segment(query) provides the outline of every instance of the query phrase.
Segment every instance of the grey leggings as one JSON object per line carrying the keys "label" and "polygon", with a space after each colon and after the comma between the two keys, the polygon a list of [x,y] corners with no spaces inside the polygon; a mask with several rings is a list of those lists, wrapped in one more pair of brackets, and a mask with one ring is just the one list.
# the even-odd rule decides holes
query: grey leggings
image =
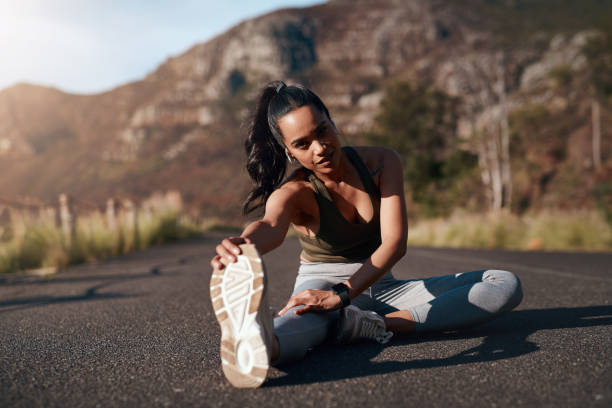
{"label": "grey leggings", "polygon": [[[400,310],[409,310],[415,321],[415,327],[417,332],[454,329],[482,323],[516,307],[522,301],[522,293],[520,281],[512,272],[498,270],[481,270],[424,279],[406,280],[396,280],[390,271],[351,302],[363,310],[371,310],[381,315]],[[273,363],[277,365],[303,358],[308,349],[320,344],[330,335],[339,316],[338,311],[323,313],[308,313],[297,316],[292,311],[303,306],[299,306],[274,319],[274,333],[278,339],[280,348],[279,358]],[[346,280],[361,267],[362,263],[309,263],[301,262],[292,294],[308,289],[328,289],[335,284]]]}

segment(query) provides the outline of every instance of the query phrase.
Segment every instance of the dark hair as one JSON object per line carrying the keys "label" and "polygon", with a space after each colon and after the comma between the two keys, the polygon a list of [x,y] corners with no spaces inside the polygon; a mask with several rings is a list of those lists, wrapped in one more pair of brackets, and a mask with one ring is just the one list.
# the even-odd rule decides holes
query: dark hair
{"label": "dark hair", "polygon": [[245,145],[247,156],[246,168],[255,185],[248,195],[243,206],[243,213],[247,214],[264,205],[271,194],[281,183],[285,175],[287,164],[287,157],[284,151],[283,137],[278,126],[278,120],[288,113],[300,107],[309,105],[314,107],[331,119],[328,110],[317,95],[302,85],[295,85],[287,86],[281,81],[274,81],[267,84],[261,91],[251,123]]}

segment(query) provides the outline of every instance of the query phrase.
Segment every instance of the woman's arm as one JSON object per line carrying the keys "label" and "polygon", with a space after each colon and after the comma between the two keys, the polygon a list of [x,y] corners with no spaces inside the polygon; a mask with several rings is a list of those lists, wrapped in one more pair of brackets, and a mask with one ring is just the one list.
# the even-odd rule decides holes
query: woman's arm
{"label": "woman's arm", "polygon": [[[384,164],[380,177],[381,206],[380,210],[381,238],[382,243],[364,264],[348,281],[344,282],[349,288],[349,295],[352,300],[381,277],[405,254],[407,247],[407,220],[403,179],[403,172],[401,158],[395,151],[385,148],[383,160]],[[340,297],[330,290],[307,290],[294,295],[279,313],[281,315],[293,307],[300,305],[306,306],[295,311],[296,315],[314,311],[328,311],[341,307]]]}
{"label": "woman's arm", "polygon": [[225,238],[216,248],[217,255],[213,257],[210,263],[213,268],[222,269],[225,264],[236,261],[236,255],[241,253],[239,245],[245,243],[253,243],[260,254],[264,254],[274,249],[282,244],[288,230],[289,226],[297,212],[296,200],[297,192],[295,188],[285,185],[271,194],[266,203],[265,212],[264,217],[260,220],[250,223],[244,230],[240,236],[236,236]]}
{"label": "woman's arm", "polygon": [[406,253],[407,245],[407,236],[408,230],[401,157],[394,150],[385,150],[384,163],[380,179],[381,205],[380,212],[381,234],[382,243],[357,272],[345,283],[349,288],[349,296],[353,299],[383,276]]}

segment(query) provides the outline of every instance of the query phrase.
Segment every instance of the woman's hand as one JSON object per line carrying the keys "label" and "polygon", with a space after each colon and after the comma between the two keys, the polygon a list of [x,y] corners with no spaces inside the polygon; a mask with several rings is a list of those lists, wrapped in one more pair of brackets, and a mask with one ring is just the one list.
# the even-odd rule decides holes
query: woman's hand
{"label": "woman's hand", "polygon": [[250,239],[248,238],[236,236],[232,236],[224,239],[216,248],[216,255],[211,259],[210,264],[212,267],[219,270],[224,268],[224,266],[237,260],[237,255],[241,254],[241,250],[238,245],[246,243],[251,243]]}
{"label": "woman's hand", "polygon": [[328,312],[340,308],[342,304],[341,298],[331,290],[321,290],[312,289],[302,291],[292,296],[285,307],[279,312],[279,316],[281,316],[293,307],[301,305],[306,305],[303,308],[295,310],[295,314],[300,315],[309,312]]}

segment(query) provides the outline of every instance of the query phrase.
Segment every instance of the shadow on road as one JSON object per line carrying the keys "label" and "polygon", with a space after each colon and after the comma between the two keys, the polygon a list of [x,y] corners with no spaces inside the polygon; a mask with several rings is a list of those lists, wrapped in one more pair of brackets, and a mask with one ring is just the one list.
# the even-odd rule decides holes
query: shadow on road
{"label": "shadow on road", "polygon": [[18,275],[0,280],[0,284],[7,286],[37,285],[42,287],[54,284],[67,284],[85,282],[93,282],[108,281],[93,286],[80,295],[60,296],[47,296],[43,295],[26,298],[19,298],[0,301],[0,313],[3,313],[20,309],[44,305],[74,302],[132,297],[136,295],[126,295],[119,293],[98,293],[99,290],[114,284],[128,281],[153,278],[170,273],[174,275],[181,273],[181,268],[189,259],[184,257],[176,261],[156,264],[146,268],[149,272],[139,273],[125,273],[127,272],[65,276],[61,275],[44,278]]}
{"label": "shadow on road", "polygon": [[387,347],[392,348],[414,344],[485,337],[481,344],[467,349],[448,357],[419,359],[415,356],[407,355],[400,361],[371,362],[370,360],[378,355],[385,347],[379,345],[359,344],[343,347],[327,344],[318,348],[303,360],[280,368],[286,375],[268,380],[265,385],[269,387],[315,383],[383,374],[401,371],[492,361],[511,358],[538,351],[541,347],[527,339],[530,335],[540,330],[612,325],[612,305],[574,308],[560,308],[513,311],[490,322],[475,328],[443,333],[420,334],[418,338],[414,336],[395,337]]}
{"label": "shadow on road", "polygon": [[127,277],[120,279],[115,279],[111,282],[103,283],[90,287],[81,294],[64,296],[38,296],[0,301],[0,314],[22,309],[53,304],[59,304],[77,302],[113,299],[140,296],[132,294],[128,295],[112,292],[99,293],[98,291],[113,284],[141,277],[142,276],[132,276],[131,278]]}
{"label": "shadow on road", "polygon": [[117,273],[112,273],[82,274],[66,276],[62,273],[43,278],[36,276],[32,276],[16,274],[6,277],[0,277],[0,285],[6,286],[39,285],[47,285],[69,283],[85,282],[92,281],[149,278],[153,275],[158,275],[170,273],[175,274],[181,274],[181,268],[190,260],[186,256],[175,261],[156,264],[138,268],[141,270],[148,269],[148,272],[142,273],[129,273],[116,266],[104,266],[108,269],[112,268],[121,270]]}

